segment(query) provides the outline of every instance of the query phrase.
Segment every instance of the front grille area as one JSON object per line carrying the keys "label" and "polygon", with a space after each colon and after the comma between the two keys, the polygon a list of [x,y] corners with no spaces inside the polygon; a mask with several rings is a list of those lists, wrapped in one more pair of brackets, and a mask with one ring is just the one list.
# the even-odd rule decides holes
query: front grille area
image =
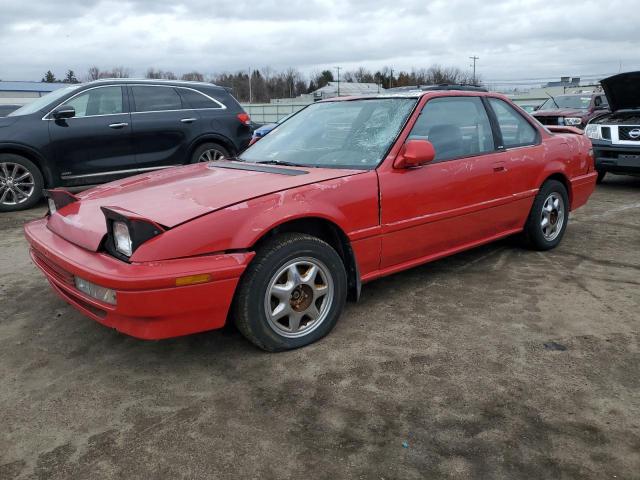
{"label": "front grille area", "polygon": [[75,286],[73,275],[57,265],[38,251],[34,249],[32,249],[35,259],[41,268],[54,277],[63,283],[71,286]]}
{"label": "front grille area", "polygon": [[634,138],[630,136],[630,132],[635,130],[640,131],[640,126],[621,126],[619,127],[618,128],[619,134],[619,138],[620,140],[629,141],[636,141],[640,142],[640,136]]}
{"label": "front grille area", "polygon": [[601,129],[602,138],[607,140],[611,140],[611,128],[607,126],[602,126]]}
{"label": "front grille area", "polygon": [[559,125],[559,117],[553,116],[537,116],[535,117],[541,124],[546,125],[551,125],[555,126]]}

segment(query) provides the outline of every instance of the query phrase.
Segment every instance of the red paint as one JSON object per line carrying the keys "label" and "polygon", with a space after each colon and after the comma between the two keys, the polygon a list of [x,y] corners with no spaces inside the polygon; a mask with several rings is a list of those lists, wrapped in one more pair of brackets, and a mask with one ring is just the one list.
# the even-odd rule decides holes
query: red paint
{"label": "red paint", "polygon": [[[66,206],[48,218],[29,223],[24,229],[36,264],[43,271],[59,295],[94,320],[139,338],[163,338],[217,328],[224,325],[237,282],[255,254],[254,244],[271,229],[286,222],[303,218],[315,218],[330,222],[345,233],[353,249],[363,282],[473,247],[521,231],[541,183],[552,175],[564,181],[568,187],[572,210],[584,204],[596,186],[589,140],[574,133],[552,134],[532,120],[540,135],[540,144],[443,162],[398,169],[398,161],[431,157],[429,145],[419,144],[407,150],[405,141],[423,106],[429,99],[442,96],[495,96],[509,101],[500,95],[474,92],[434,91],[425,93],[394,146],[378,168],[370,171],[315,168],[299,168],[310,173],[296,176],[217,168],[202,164],[171,169],[114,182],[77,195],[79,200]],[[139,246],[127,264],[100,251],[107,226],[100,207],[117,208],[120,213],[150,220],[168,230]],[[73,275],[117,291],[118,306],[102,304],[74,289]],[[176,277],[211,273],[212,282],[175,288]]]}

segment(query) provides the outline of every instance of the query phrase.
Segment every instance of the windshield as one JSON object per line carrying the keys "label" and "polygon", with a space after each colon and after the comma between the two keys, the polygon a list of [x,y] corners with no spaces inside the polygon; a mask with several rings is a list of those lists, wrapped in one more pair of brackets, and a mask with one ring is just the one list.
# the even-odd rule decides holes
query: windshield
{"label": "windshield", "polygon": [[569,95],[559,95],[548,99],[542,105],[539,110],[575,109],[584,110],[588,109],[591,102],[591,96]]}
{"label": "windshield", "polygon": [[16,110],[9,114],[8,116],[13,116],[28,115],[43,109],[76,89],[81,85],[80,84],[61,88],[51,92]]}
{"label": "windshield", "polygon": [[244,161],[262,163],[276,163],[309,166],[343,168],[374,168],[383,158],[401,130],[418,99],[412,98],[373,98],[359,100],[316,103],[302,110],[280,125],[268,135],[245,151],[239,158]]}

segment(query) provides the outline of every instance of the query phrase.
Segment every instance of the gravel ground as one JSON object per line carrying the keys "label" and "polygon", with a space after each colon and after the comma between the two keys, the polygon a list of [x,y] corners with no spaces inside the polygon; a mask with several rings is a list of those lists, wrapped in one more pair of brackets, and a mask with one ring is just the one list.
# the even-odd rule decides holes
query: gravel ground
{"label": "gravel ground", "polygon": [[640,470],[640,178],[609,176],[585,207],[572,214],[566,237],[556,250],[545,253],[526,251],[512,238],[368,284],[359,304],[351,304],[329,337],[307,348],[282,354],[266,354],[254,348],[232,329],[155,342],[130,339],[83,317],[53,294],[43,276],[31,265],[20,225],[43,214],[44,207],[27,212],[0,215],[0,478],[95,479],[215,478],[262,479],[336,478],[639,479]]}

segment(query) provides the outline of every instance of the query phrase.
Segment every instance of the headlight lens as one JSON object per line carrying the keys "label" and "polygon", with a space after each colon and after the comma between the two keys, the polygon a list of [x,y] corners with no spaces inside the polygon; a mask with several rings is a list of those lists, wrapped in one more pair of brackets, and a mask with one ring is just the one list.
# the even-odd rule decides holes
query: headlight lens
{"label": "headlight lens", "polygon": [[578,117],[565,117],[564,121],[565,125],[570,126],[576,126],[581,124],[582,123],[582,119]]}
{"label": "headlight lens", "polygon": [[115,247],[118,252],[128,257],[132,256],[132,242],[128,226],[123,222],[117,221],[113,223],[113,232]]}
{"label": "headlight lens", "polygon": [[598,140],[602,139],[599,126],[594,124],[590,124],[586,126],[585,133],[586,134],[588,138]]}
{"label": "headlight lens", "polygon": [[117,305],[116,294],[114,290],[99,286],[79,277],[74,277],[74,282],[77,289],[90,297],[108,304]]}

